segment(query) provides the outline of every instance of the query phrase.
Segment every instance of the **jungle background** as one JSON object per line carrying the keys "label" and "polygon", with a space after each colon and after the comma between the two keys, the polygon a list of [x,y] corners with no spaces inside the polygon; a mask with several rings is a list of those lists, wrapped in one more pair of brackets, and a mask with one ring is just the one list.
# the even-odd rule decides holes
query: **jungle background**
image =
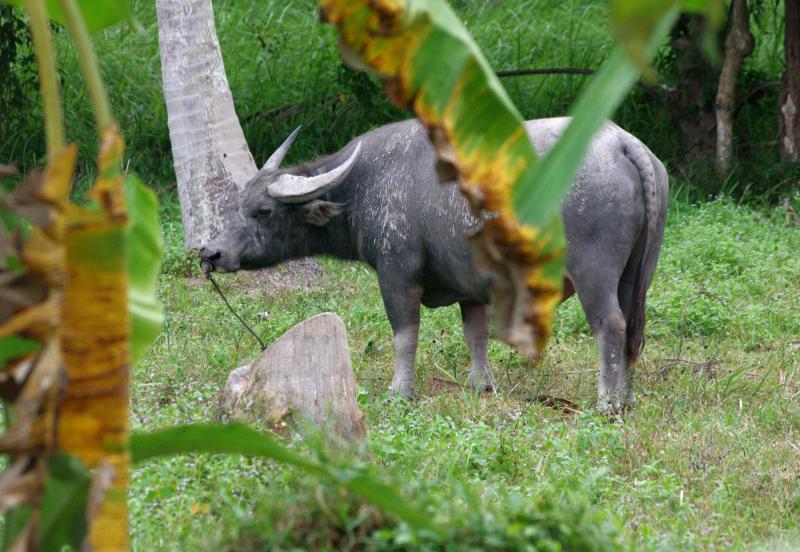
{"label": "jungle background", "polygon": [[[514,350],[494,341],[489,352],[502,390],[498,396],[476,396],[462,388],[469,362],[456,309],[424,312],[417,375],[422,397],[414,406],[390,400],[385,390],[392,371],[391,337],[374,276],[366,267],[329,260],[302,268],[232,276],[222,281],[235,306],[269,342],[306,317],[328,309],[345,318],[370,435],[363,450],[331,452],[311,437],[297,446],[347,467],[371,462],[380,466],[418,507],[458,531],[458,549],[508,546],[528,530],[581,549],[792,549],[800,516],[800,315],[800,197],[797,166],[781,162],[778,147],[778,96],[783,70],[783,2],[751,2],[750,27],[756,43],[739,76],[734,170],[720,179],[713,168],[713,129],[705,124],[716,94],[716,65],[701,58],[697,25],[684,17],[654,62],[660,80],[635,87],[613,119],[645,142],[666,164],[672,178],[671,207],[659,271],[648,298],[648,343],[635,377],[640,407],[618,424],[591,413],[596,376],[594,340],[574,298],[560,308],[544,364],[534,372]],[[200,277],[196,262],[184,250],[161,83],[155,6],[134,0],[135,19],[94,36],[113,108],[127,140],[130,165],[161,197],[162,232],[167,245],[160,290],[166,313],[165,330],[133,373],[131,418],[134,430],[215,419],[217,394],[229,371],[255,357],[259,350]],[[132,537],[135,549],[424,548],[426,538],[355,497],[283,466],[235,457],[193,456],[153,462],[133,471],[130,500]],[[320,24],[312,1],[248,2],[219,1],[214,4],[219,39],[236,108],[250,147],[260,164],[300,122],[305,126],[287,161],[291,163],[334,150],[373,126],[410,116],[389,103],[376,81],[341,64],[334,29]],[[550,68],[597,69],[613,47],[607,2],[509,0],[452,3],[496,71]],[[24,173],[42,160],[45,151],[35,67],[24,19],[0,6],[0,163],[14,163]],[[56,33],[69,139],[82,144],[76,196],[88,185],[97,138],[72,45],[59,29]],[[503,77],[504,85],[525,118],[563,115],[589,77],[577,73]],[[687,55],[673,46],[686,36],[698,46]],[[692,85],[699,91],[688,101],[680,95]],[[564,399],[543,405],[540,396]]]}

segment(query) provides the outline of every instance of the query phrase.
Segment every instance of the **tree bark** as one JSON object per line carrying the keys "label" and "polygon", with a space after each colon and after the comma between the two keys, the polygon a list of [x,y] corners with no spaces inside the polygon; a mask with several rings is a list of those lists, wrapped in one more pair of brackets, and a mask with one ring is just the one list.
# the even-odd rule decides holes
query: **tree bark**
{"label": "tree bark", "polygon": [[189,249],[199,248],[209,241],[236,212],[238,193],[257,170],[235,112],[217,37],[211,0],[156,0],[163,85],[173,157],[185,236],[185,246]]}
{"label": "tree bark", "polygon": [[715,117],[713,99],[716,93],[717,71],[709,62],[702,50],[701,43],[708,24],[703,16],[695,14],[682,14],[672,31],[671,38],[671,47],[675,57],[672,78],[674,85],[665,97],[670,119],[678,134],[680,142],[682,163],[688,166],[694,165],[698,160],[704,160],[699,166],[705,166],[705,160],[714,155],[714,135]]}
{"label": "tree bark", "polygon": [[253,364],[232,370],[220,396],[220,412],[222,419],[231,418],[253,423],[267,423],[279,430],[287,424],[295,425],[310,422],[349,440],[362,440],[366,433],[364,419],[357,402],[357,391],[345,326],[341,318],[333,313],[322,313],[297,324],[269,346]]}
{"label": "tree bark", "polygon": [[730,18],[730,29],[725,42],[723,67],[720,74],[716,100],[716,131],[717,138],[716,147],[717,167],[718,175],[721,179],[726,177],[732,168],[734,156],[733,145],[733,127],[736,104],[735,90],[743,60],[753,52],[755,41],[749,30],[749,17],[746,0],[733,0]]}
{"label": "tree bark", "polygon": [[780,96],[780,151],[782,160],[794,163],[800,162],[800,0],[785,0],[785,70],[782,90]]}

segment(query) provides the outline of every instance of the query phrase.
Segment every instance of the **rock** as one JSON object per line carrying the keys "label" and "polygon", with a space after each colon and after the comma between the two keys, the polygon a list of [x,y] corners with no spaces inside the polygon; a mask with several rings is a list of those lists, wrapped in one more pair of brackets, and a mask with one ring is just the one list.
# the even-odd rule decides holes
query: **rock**
{"label": "rock", "polygon": [[344,322],[334,313],[323,313],[308,319],[293,327],[266,349],[252,365],[240,367],[231,372],[221,394],[220,406],[223,416],[249,422],[279,424],[286,421],[293,424],[301,419],[333,431],[340,436],[349,439],[361,439],[365,434],[363,415],[357,406],[355,381]]}
{"label": "rock", "polygon": [[243,393],[249,380],[252,364],[248,364],[237,368],[230,372],[227,380],[222,390],[220,397],[220,408],[221,412],[226,414],[231,412],[236,402]]}

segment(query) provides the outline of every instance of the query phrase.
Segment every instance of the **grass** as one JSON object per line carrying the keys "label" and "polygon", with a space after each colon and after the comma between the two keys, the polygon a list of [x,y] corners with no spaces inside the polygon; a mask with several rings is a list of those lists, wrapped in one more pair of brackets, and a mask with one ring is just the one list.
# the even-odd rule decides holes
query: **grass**
{"label": "grass", "polygon": [[[362,265],[323,259],[324,275],[296,288],[267,288],[262,279],[246,274],[218,278],[234,304],[269,343],[294,324],[321,311],[334,311],[345,320],[359,388],[358,400],[368,419],[369,436],[365,446],[331,450],[312,437],[293,445],[309,454],[322,456],[346,466],[369,466],[394,482],[412,502],[455,532],[453,549],[498,547],[522,528],[574,527],[573,536],[586,539],[576,549],[688,550],[752,549],[797,546],[800,517],[800,316],[800,257],[800,227],[782,210],[756,210],[722,199],[699,205],[673,200],[660,267],[648,300],[648,343],[635,377],[640,406],[622,422],[609,421],[591,412],[597,376],[595,344],[575,299],[561,306],[543,366],[533,372],[513,350],[492,340],[490,354],[501,389],[497,396],[478,396],[464,389],[469,361],[456,307],[424,311],[417,365],[421,398],[413,405],[389,399],[385,391],[392,374],[391,335],[373,273]],[[223,456],[192,456],[140,465],[133,474],[130,503],[135,550],[345,548],[448,548],[391,521],[370,506],[295,471],[270,463]],[[216,395],[230,370],[257,357],[258,347],[181,255],[173,199],[164,205],[168,254],[160,290],[168,313],[164,331],[133,375],[132,423],[136,431],[216,418]],[[567,399],[584,411],[576,416],[547,407],[535,398],[544,395]]]}

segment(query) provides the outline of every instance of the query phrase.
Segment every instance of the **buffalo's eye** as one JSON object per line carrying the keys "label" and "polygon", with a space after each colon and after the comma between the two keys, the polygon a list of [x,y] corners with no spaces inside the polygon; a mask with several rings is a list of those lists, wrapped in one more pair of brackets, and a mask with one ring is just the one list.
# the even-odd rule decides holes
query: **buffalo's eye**
{"label": "buffalo's eye", "polygon": [[263,207],[258,209],[257,214],[258,217],[267,217],[271,215],[272,211],[272,209],[268,207]]}

